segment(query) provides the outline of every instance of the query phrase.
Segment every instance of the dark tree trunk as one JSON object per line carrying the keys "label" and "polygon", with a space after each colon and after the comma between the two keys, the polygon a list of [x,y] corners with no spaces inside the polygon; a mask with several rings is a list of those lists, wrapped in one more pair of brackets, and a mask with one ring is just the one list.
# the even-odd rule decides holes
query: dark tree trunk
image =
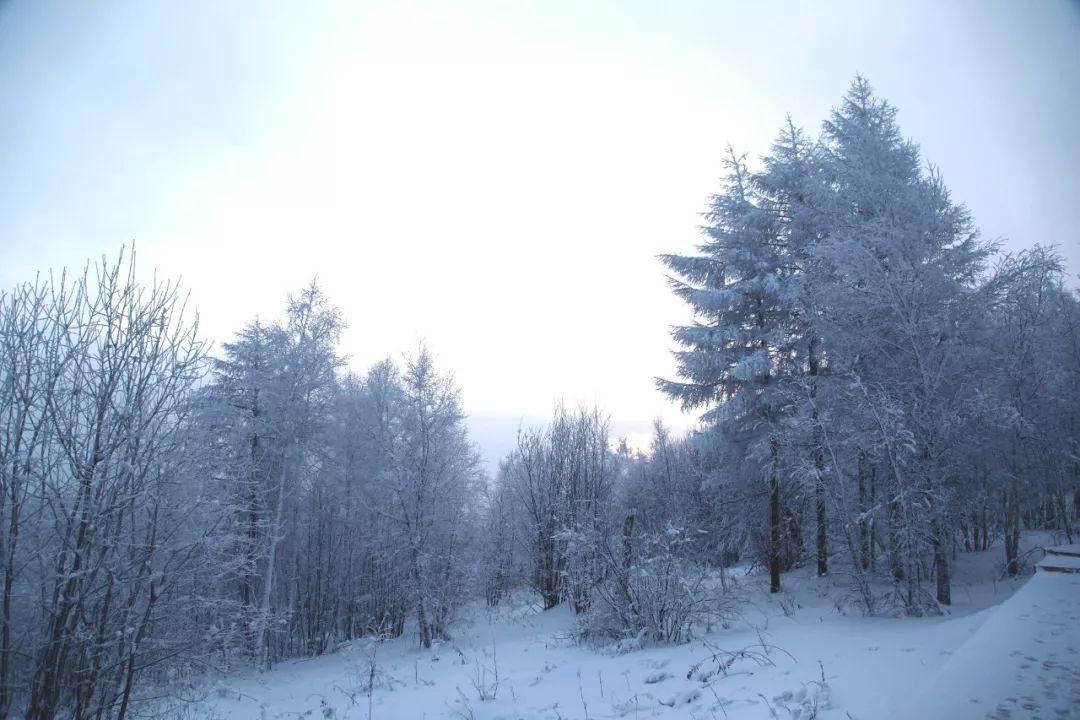
{"label": "dark tree trunk", "polygon": [[554,540],[542,531],[539,544],[541,553],[538,583],[545,610],[554,608],[560,602],[560,597],[556,565]]}
{"label": "dark tree trunk", "polygon": [[1073,544],[1073,536],[1067,510],[1066,491],[1062,490],[1055,495],[1054,501],[1058,503],[1059,509],[1058,513],[1063,530],[1066,536],[1067,543]]}
{"label": "dark tree trunk", "polygon": [[828,574],[828,537],[825,471],[824,444],[816,403],[817,377],[819,373],[819,362],[817,356],[815,339],[811,337],[809,348],[809,370],[811,377],[812,422],[814,427],[813,440],[813,460],[815,473],[816,547],[817,572],[820,577]]}
{"label": "dark tree trunk", "polygon": [[1006,490],[1004,511],[1005,529],[1004,535],[1006,572],[1013,577],[1019,574],[1019,539],[1020,523],[1019,490],[1015,479],[1011,483],[1012,487]]}
{"label": "dark tree trunk", "polygon": [[626,516],[623,527],[622,548],[622,561],[624,573],[629,574],[633,562],[632,545],[632,535],[635,523],[635,516],[631,514]]}
{"label": "dark tree trunk", "polygon": [[[778,593],[781,589],[780,578],[780,559],[781,550],[780,546],[781,530],[780,497],[780,485],[778,475],[775,469],[771,471],[770,482],[770,531],[769,554],[770,586],[770,593]],[[777,451],[774,442],[774,457]]]}
{"label": "dark tree trunk", "polygon": [[980,525],[981,531],[981,545],[980,549],[984,551],[989,549],[990,545],[989,532],[990,527],[989,512],[985,501],[984,499],[981,511],[981,521]]}
{"label": "dark tree trunk", "polygon": [[898,515],[898,510],[896,501],[890,501],[888,506],[889,508],[889,527],[888,550],[891,574],[896,581],[903,581],[905,578],[905,572],[903,563],[901,557],[901,550],[899,546],[898,527],[899,520]]}
{"label": "dark tree trunk", "polygon": [[412,552],[413,577],[417,587],[417,616],[420,644],[425,649],[430,649],[432,642],[432,632],[427,613],[424,583],[420,567],[420,556],[418,548],[413,547]]}
{"label": "dark tree trunk", "polygon": [[[877,539],[877,532],[876,513],[871,513],[867,519],[867,523],[869,527],[869,537],[867,546],[869,559],[869,569],[872,571],[876,569]],[[876,507],[876,469],[872,462],[869,466],[869,508],[872,509]]]}
{"label": "dark tree trunk", "polygon": [[858,524],[859,550],[860,554],[859,561],[863,570],[869,569],[870,542],[867,518],[868,501],[867,497],[868,493],[866,471],[866,460],[864,455],[860,453],[858,464]]}
{"label": "dark tree trunk", "polygon": [[12,705],[13,695],[9,679],[11,674],[13,649],[12,636],[12,601],[15,579],[14,573],[16,557],[15,551],[17,545],[19,529],[19,503],[13,484],[12,486],[10,504],[10,516],[7,533],[4,562],[4,572],[2,606],[0,613],[0,718],[6,718]]}
{"label": "dark tree trunk", "polygon": [[631,579],[631,571],[633,563],[633,545],[632,538],[635,522],[635,516],[631,514],[624,519],[622,538],[622,574],[618,581],[622,584],[622,592],[624,596],[624,601],[627,605],[630,617],[635,618],[639,615],[639,608],[635,596],[632,592],[630,583]]}
{"label": "dark tree trunk", "polygon": [[[815,487],[816,511],[816,538],[817,572],[820,577],[828,574],[828,540],[827,513],[825,491],[825,485],[823,469],[818,469]],[[814,461],[819,462],[820,458]]]}
{"label": "dark tree trunk", "polygon": [[936,518],[932,523],[931,529],[936,581],[937,601],[942,604],[951,605],[951,579],[948,554],[945,539],[943,535],[943,524]]}

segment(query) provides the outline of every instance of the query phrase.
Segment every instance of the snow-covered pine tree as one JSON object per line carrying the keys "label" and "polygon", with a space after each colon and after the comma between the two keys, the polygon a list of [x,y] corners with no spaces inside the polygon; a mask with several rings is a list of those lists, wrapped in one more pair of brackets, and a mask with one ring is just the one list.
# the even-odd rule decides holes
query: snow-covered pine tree
{"label": "snow-covered pine tree", "polygon": [[918,556],[928,544],[934,556],[938,602],[949,603],[949,558],[946,528],[949,522],[951,489],[944,481],[955,458],[950,454],[960,444],[955,434],[970,386],[962,376],[967,327],[975,306],[975,288],[992,247],[979,241],[966,209],[954,203],[936,170],[923,171],[918,148],[901,135],[894,106],[876,97],[866,79],[857,76],[842,103],[823,125],[823,174],[830,191],[825,208],[829,236],[820,246],[819,255],[829,268],[829,284],[819,289],[822,328],[833,369],[850,373],[862,387],[873,389],[864,395],[868,402],[879,402],[875,417],[895,414],[899,436],[878,438],[886,452],[880,457],[890,481],[890,515],[900,546],[892,548],[907,584],[904,601],[909,613],[922,608],[922,566]]}
{"label": "snow-covered pine tree", "polygon": [[803,406],[802,414],[810,427],[792,427],[793,441],[806,449],[795,462],[797,475],[807,480],[812,489],[814,500],[816,561],[818,575],[828,574],[828,514],[827,475],[819,388],[827,363],[827,353],[822,344],[815,290],[822,281],[821,275],[826,269],[816,255],[817,246],[827,234],[827,215],[820,210],[826,189],[821,182],[819,147],[789,117],[763,160],[763,169],[751,177],[762,208],[773,216],[779,239],[777,246],[786,264],[785,276],[790,288],[788,297],[791,305],[791,372],[801,380],[793,384],[790,400],[794,406]]}
{"label": "snow-covered pine tree", "polygon": [[688,410],[706,408],[701,420],[722,432],[727,443],[744,442],[746,452],[757,459],[758,472],[765,478],[768,496],[768,556],[771,591],[780,591],[781,548],[781,425],[788,408],[784,383],[797,373],[792,361],[801,338],[795,330],[801,298],[776,214],[766,209],[755,193],[744,158],[729,148],[723,191],[713,197],[703,230],[707,238],[695,255],[664,255],[660,258],[674,274],[668,278],[673,291],[693,309],[694,324],[674,328],[671,334],[681,349],[674,352],[681,381],[657,379],[658,387]]}

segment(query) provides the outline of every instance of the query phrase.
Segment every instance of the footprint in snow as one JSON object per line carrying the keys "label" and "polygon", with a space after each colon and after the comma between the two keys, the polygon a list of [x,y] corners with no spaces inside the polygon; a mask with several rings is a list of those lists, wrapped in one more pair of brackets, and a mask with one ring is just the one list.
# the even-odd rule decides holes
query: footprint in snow
{"label": "footprint in snow", "polygon": [[678,705],[687,705],[696,701],[701,697],[700,691],[696,689],[691,689],[686,691],[676,694],[664,700],[657,700],[661,704],[670,707],[674,707]]}

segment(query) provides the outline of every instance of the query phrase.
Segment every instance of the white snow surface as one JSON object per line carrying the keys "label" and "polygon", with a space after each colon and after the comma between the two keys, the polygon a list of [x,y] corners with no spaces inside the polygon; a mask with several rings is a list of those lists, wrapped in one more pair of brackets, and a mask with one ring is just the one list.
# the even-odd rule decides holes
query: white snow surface
{"label": "white snow surface", "polygon": [[[785,575],[786,592],[770,597],[760,576],[741,577],[742,617],[727,628],[715,627],[688,644],[617,652],[579,646],[569,638],[576,622],[567,607],[542,612],[524,595],[494,610],[475,606],[457,623],[453,640],[421,652],[412,635],[385,642],[359,641],[326,656],[280,663],[273,671],[224,675],[201,691],[201,700],[179,706],[180,717],[240,720],[267,720],[304,717],[367,720],[465,718],[500,720],[634,718],[874,719],[879,718],[1080,718],[1080,583],[1080,575],[1000,580],[1000,550],[961,555],[956,568],[953,605],[945,616],[920,618],[862,617],[840,578],[817,578],[799,571]],[[374,691],[367,692],[374,658]]]}
{"label": "white snow surface", "polygon": [[954,720],[1029,718],[1080,718],[1080,574],[1069,572],[1051,572],[1040,570],[1025,586],[997,608],[973,636],[960,647],[939,670],[928,688],[894,710],[892,718],[948,718]]}

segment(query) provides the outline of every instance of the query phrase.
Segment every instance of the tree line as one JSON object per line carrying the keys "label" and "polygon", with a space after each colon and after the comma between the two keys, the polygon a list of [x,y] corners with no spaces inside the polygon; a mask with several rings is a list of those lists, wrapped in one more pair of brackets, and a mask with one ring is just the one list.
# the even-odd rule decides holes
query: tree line
{"label": "tree line", "polygon": [[362,374],[345,372],[337,344],[343,321],[315,283],[289,299],[283,321],[249,323],[212,358],[175,284],[138,282],[131,257],[92,264],[80,277],[50,276],[0,294],[0,549],[3,580],[0,610],[0,716],[122,718],[156,689],[208,669],[250,665],[266,669],[280,658],[323,653],[360,636],[396,637],[411,623],[424,647],[447,635],[448,622],[467,596],[484,490],[476,451],[467,438],[459,390],[424,346],[398,364],[386,359]]}
{"label": "tree line", "polygon": [[651,451],[639,454],[614,437],[600,408],[557,406],[545,427],[521,427],[515,446],[489,479],[469,438],[459,388],[426,347],[353,373],[337,347],[345,321],[315,282],[288,299],[281,321],[252,321],[212,353],[176,284],[138,281],[132,255],[20,284],[0,295],[0,716],[122,718],[208,669],[269,668],[283,658],[326,653],[355,638],[409,636],[425,649],[450,638],[455,613],[475,598],[495,606],[514,592],[527,592],[546,610],[565,604],[580,617],[580,639],[634,645],[685,640],[698,627],[723,622],[733,607],[721,569],[739,562],[767,569],[771,591],[781,591],[782,572],[801,565],[850,585],[867,613],[927,614],[949,604],[953,558],[1001,542],[1005,572],[1022,572],[1021,530],[1056,529],[1071,541],[1080,510],[1080,307],[1054,250],[1041,246],[1007,256],[979,237],[968,213],[900,131],[894,110],[859,77],[814,140],[789,121],[760,163],[729,152],[724,183],[705,214],[704,239],[693,254],[663,256],[674,292],[692,308],[694,320],[673,330],[680,379],[658,381],[660,389],[702,417],[697,430],[678,438],[657,421]]}

